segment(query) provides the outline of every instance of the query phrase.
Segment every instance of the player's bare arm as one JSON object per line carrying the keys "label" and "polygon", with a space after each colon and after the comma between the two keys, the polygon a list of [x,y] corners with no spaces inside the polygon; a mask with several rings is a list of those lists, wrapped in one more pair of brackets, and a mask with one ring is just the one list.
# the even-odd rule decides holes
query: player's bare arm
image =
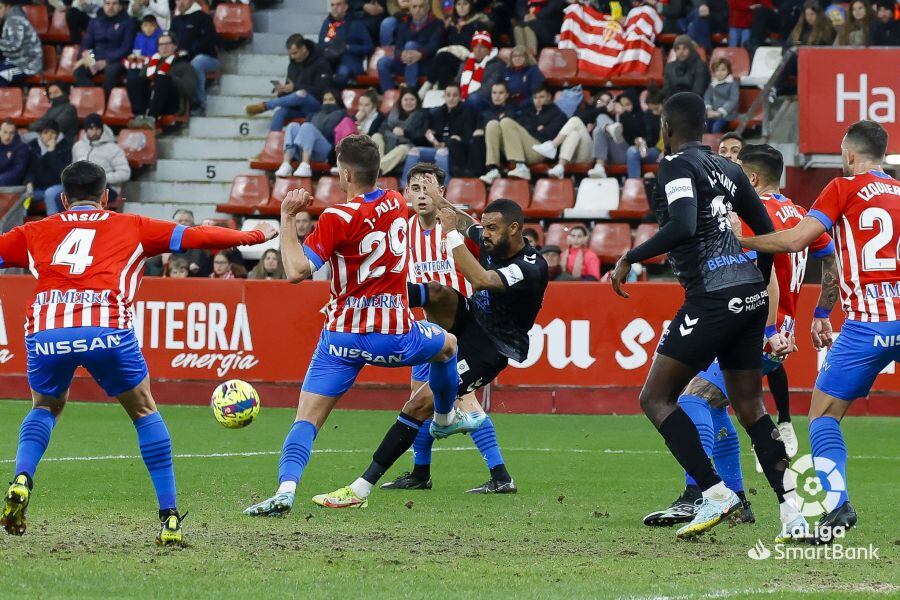
{"label": "player's bare arm", "polygon": [[451,231],[446,237],[447,242],[452,248],[454,259],[459,269],[476,290],[485,290],[497,292],[502,292],[506,289],[502,279],[496,271],[484,269],[479,262],[466,247],[459,229],[459,214],[457,210],[451,207],[445,207],[440,210],[439,219],[444,228]]}
{"label": "player's bare arm", "polygon": [[813,347],[818,350],[824,348],[830,347],[833,341],[833,334],[830,320],[828,316],[836,303],[839,293],[839,286],[836,254],[833,253],[822,258],[822,273],[820,294],[811,324],[811,335]]}
{"label": "player's bare arm", "polygon": [[825,226],[817,219],[807,216],[797,225],[790,229],[764,235],[749,237],[738,237],[739,241],[744,247],[761,252],[770,253],[786,253],[799,252],[806,248],[825,232]]}
{"label": "player's bare arm", "polygon": [[313,199],[306,189],[295,189],[287,193],[281,206],[281,253],[286,276],[290,282],[297,283],[310,278],[314,270],[309,259],[305,254],[294,229],[294,219],[296,215],[307,208],[311,203]]}

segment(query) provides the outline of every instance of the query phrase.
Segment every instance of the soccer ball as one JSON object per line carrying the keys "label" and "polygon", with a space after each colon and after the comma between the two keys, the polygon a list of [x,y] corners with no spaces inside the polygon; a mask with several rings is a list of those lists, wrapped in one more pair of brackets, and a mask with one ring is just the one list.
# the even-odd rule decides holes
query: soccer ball
{"label": "soccer ball", "polygon": [[249,383],[237,379],[233,379],[220,384],[213,392],[211,400],[211,406],[214,417],[223,426],[231,429],[245,427],[251,423],[258,414],[260,409],[260,401],[258,393]]}

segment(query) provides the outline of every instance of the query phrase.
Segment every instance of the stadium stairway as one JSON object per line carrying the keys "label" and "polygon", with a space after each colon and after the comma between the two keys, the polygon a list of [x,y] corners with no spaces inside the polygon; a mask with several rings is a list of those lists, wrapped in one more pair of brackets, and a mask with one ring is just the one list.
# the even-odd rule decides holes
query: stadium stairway
{"label": "stadium stairway", "polygon": [[196,221],[217,216],[215,206],[228,200],[232,180],[236,175],[264,173],[250,169],[248,159],[258,154],[266,141],[271,113],[249,118],[244,111],[244,105],[270,97],[273,79],[283,80],[287,65],[285,40],[292,32],[316,39],[319,27],[327,14],[327,0],[285,0],[271,8],[254,10],[254,36],[251,42],[234,51],[220,50],[221,76],[216,84],[208,89],[208,106],[206,117],[192,116],[188,124],[181,131],[158,138],[159,159],[156,168],[143,173],[126,185],[125,192],[126,199],[125,210],[158,218],[170,218],[176,208],[188,208],[194,211]]}

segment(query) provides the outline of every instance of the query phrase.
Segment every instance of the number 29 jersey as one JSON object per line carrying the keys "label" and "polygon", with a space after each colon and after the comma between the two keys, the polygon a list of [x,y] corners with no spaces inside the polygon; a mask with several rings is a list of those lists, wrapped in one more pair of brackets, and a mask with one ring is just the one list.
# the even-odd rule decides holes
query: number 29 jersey
{"label": "number 29 jersey", "polygon": [[332,271],[331,300],[327,308],[325,329],[332,332],[399,334],[407,333],[413,325],[413,317],[408,307],[407,286],[409,253],[408,244],[408,212],[405,199],[396,191],[377,189],[347,202],[327,208],[321,215],[314,231],[304,241],[304,250],[307,256],[318,269],[327,261]]}

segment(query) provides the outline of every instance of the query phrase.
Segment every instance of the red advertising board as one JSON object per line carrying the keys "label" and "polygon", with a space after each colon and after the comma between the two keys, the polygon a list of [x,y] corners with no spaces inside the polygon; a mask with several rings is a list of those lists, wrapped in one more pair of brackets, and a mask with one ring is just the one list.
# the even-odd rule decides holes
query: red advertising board
{"label": "red advertising board", "polygon": [[799,51],[799,85],[800,152],[818,154],[840,154],[840,142],[849,125],[861,119],[873,120],[885,127],[889,135],[889,153],[900,153],[900,123],[897,116],[897,93],[900,87],[900,48],[828,48],[802,47]]}

